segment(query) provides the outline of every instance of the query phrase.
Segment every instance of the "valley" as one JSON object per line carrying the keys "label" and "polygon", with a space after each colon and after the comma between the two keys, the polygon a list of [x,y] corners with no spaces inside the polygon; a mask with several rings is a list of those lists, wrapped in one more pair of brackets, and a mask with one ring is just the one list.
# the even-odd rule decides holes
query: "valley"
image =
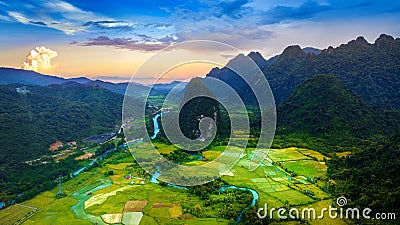
{"label": "valley", "polygon": [[[218,188],[209,190],[206,198],[193,194],[193,189],[185,190],[151,182],[151,176],[143,171],[134,161],[129,152],[124,150],[116,152],[103,160],[99,165],[79,174],[74,178],[62,184],[62,189],[67,197],[56,199],[58,188],[40,194],[32,199],[21,203],[28,206],[38,208],[37,212],[23,223],[26,224],[65,224],[69,223],[90,224],[94,222],[98,224],[107,224],[103,218],[112,213],[124,221],[127,212],[126,205],[130,200],[134,204],[138,204],[142,201],[147,203],[140,209],[134,209],[135,215],[130,221],[141,221],[141,223],[127,222],[123,224],[176,224],[187,223],[194,224],[206,221],[211,224],[230,224],[237,219],[241,211],[251,204],[251,197],[240,199],[240,191],[230,190],[219,192]],[[246,150],[246,154],[232,170],[229,174],[222,176],[220,182],[225,186],[233,186],[251,188],[258,193],[257,205],[262,205],[266,202],[269,206],[278,208],[287,205],[305,207],[319,202],[329,204],[334,199],[326,192],[328,184],[324,180],[326,173],[326,166],[323,160],[314,160],[312,155],[321,156],[316,151],[295,148],[283,149],[271,149],[268,154],[268,159],[254,171],[250,172],[247,167],[252,148]],[[223,146],[201,153],[205,155],[212,155],[219,151]],[[9,220],[5,211],[1,211],[0,218]],[[170,146],[159,147],[159,151],[167,152]],[[135,147],[142,148],[149,143],[139,143]],[[6,211],[14,210],[13,206]],[[119,224],[122,220],[117,220]]]}
{"label": "valley", "polygon": [[[134,92],[125,91],[128,83],[117,84],[80,78],[64,79],[16,69],[0,68],[0,116],[1,127],[0,138],[0,223],[5,225],[20,224],[113,224],[137,225],[168,224],[237,224],[241,225],[284,224],[397,224],[396,220],[380,221],[364,219],[329,218],[326,213],[324,218],[290,218],[289,208],[301,210],[312,208],[318,212],[332,206],[337,208],[339,196],[347,198],[345,208],[371,208],[374,213],[385,212],[399,213],[400,180],[398,173],[400,158],[399,63],[400,39],[382,34],[373,44],[360,37],[342,45],[321,50],[303,49],[298,46],[289,46],[281,54],[266,60],[257,52],[236,55],[224,67],[212,69],[205,77],[196,77],[187,83],[174,82],[156,85],[152,88],[134,83]],[[258,144],[262,137],[262,111],[251,90],[228,66],[239,64],[251,58],[269,81],[276,101],[271,109],[274,120],[270,124],[274,129],[271,133],[271,143],[266,140],[266,147]],[[237,107],[230,111],[221,103],[205,95],[215,96],[206,78],[218,79],[229,84],[243,102],[243,108]],[[163,181],[162,176],[180,166],[191,169],[211,164],[226,155],[239,156],[229,171],[219,164],[212,168],[215,176],[197,170],[193,176],[179,175],[176,183]],[[178,128],[187,139],[200,139],[208,145],[195,152],[185,149],[186,145],[174,145],[165,133],[170,116],[175,114],[179,107]],[[182,101],[163,106],[167,94],[178,84],[185,84],[175,93],[178,100],[187,99],[196,91],[198,96],[185,103]],[[248,118],[248,129],[234,129],[232,121]],[[265,207],[275,212],[263,219],[256,215]],[[216,123],[207,126],[201,132],[201,120],[208,117]],[[181,186],[180,181],[194,181],[202,184]],[[160,162],[163,158],[175,164],[169,168]],[[150,94],[144,102],[141,98],[148,90]],[[132,107],[124,108],[124,101],[130,102]],[[285,209],[284,216],[278,214],[278,209]],[[167,124],[161,123],[161,118],[167,118]],[[144,116],[137,116],[136,112],[144,112]],[[207,143],[213,131],[216,135]],[[208,178],[211,182],[200,183]],[[150,164],[153,159],[159,164]]]}

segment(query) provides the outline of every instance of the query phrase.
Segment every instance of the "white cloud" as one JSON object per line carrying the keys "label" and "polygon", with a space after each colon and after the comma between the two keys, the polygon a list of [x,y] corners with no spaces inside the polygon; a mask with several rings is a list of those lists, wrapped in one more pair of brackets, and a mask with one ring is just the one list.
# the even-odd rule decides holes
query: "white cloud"
{"label": "white cloud", "polygon": [[42,5],[43,8],[50,12],[57,13],[61,14],[64,18],[74,21],[79,22],[84,22],[94,20],[107,20],[111,18],[99,15],[89,11],[85,11],[77,7],[76,7],[69,3],[62,1],[53,1],[51,2],[47,2]]}
{"label": "white cloud", "polygon": [[29,23],[29,19],[28,19],[23,15],[20,13],[11,11],[7,13],[9,14],[8,15],[18,22],[25,24],[28,24]]}
{"label": "white cloud", "polygon": [[0,20],[7,21],[11,21],[11,18],[7,16],[3,15],[0,15]]}
{"label": "white cloud", "polygon": [[32,70],[37,72],[44,71],[51,69],[51,59],[55,58],[57,56],[57,52],[47,48],[43,46],[39,47],[34,48],[36,49],[31,50],[29,54],[27,56],[25,62],[23,62],[23,64],[22,68],[26,70]]}
{"label": "white cloud", "polygon": [[67,34],[71,35],[77,32],[85,30],[89,28],[84,26],[84,24],[89,21],[101,21],[112,20],[111,18],[104,16],[88,11],[83,10],[69,3],[62,1],[53,1],[51,2],[40,2],[36,4],[31,4],[22,6],[20,5],[17,10],[9,10],[8,13],[9,18],[0,15],[0,20],[6,20],[10,21],[11,17],[14,21],[26,24],[30,24],[40,26],[45,26],[62,31]]}
{"label": "white cloud", "polygon": [[2,1],[0,1],[0,5],[7,6],[8,6],[10,5]]}

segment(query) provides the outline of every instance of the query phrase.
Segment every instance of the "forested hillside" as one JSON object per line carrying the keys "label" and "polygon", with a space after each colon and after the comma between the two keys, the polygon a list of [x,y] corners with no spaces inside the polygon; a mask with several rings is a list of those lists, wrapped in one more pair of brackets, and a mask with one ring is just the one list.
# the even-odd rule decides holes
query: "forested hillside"
{"label": "forested hillside", "polygon": [[[53,153],[48,149],[50,144],[56,141],[66,142],[75,141],[80,144],[84,138],[91,136],[115,131],[121,123],[121,110],[123,95],[116,94],[102,88],[85,86],[77,83],[70,83],[62,85],[39,86],[17,85],[0,86],[0,174],[2,194],[0,200],[19,199],[25,199],[33,196],[41,191],[51,188],[55,185],[54,180],[60,175],[66,175],[76,167],[77,163],[70,157],[60,163],[55,163],[53,158],[45,156]],[[42,159],[31,165],[25,162],[38,159]]]}
{"label": "forested hillside", "polygon": [[373,44],[368,43],[362,36],[336,48],[330,47],[324,50],[318,55],[311,53],[306,54],[299,46],[291,46],[285,49],[282,54],[276,62],[264,68],[263,71],[269,81],[277,103],[281,103],[289,97],[294,91],[296,87],[306,79],[318,74],[324,74],[337,76],[350,91],[357,95],[368,104],[374,106],[392,108],[400,108],[400,94],[399,90],[400,84],[400,38],[395,39],[390,36],[382,34]]}
{"label": "forested hillside", "polygon": [[45,87],[37,86],[25,86],[28,92],[24,93],[19,93],[15,90],[18,85],[0,86],[0,115],[1,131],[0,144],[1,164],[15,163],[31,159],[40,156],[49,152],[48,148],[50,144],[58,140],[63,142],[70,141],[79,141],[84,138],[89,136],[106,132],[111,132],[116,129],[116,125],[120,124],[123,96],[111,92],[101,88],[81,86],[77,86],[73,87],[69,86],[53,85]]}
{"label": "forested hillside", "polygon": [[331,189],[335,194],[345,196],[349,198],[350,206],[362,208],[368,207],[372,209],[374,214],[378,212],[395,213],[399,216],[400,210],[400,180],[398,172],[400,165],[400,132],[383,141],[377,142],[372,146],[351,156],[344,158],[335,157],[328,162],[328,176],[335,181],[331,183]]}
{"label": "forested hillside", "polygon": [[[376,138],[393,134],[400,125],[400,114],[398,111],[377,109],[369,106],[363,102],[363,100],[349,91],[336,76],[318,75],[303,82],[285,102],[278,106],[277,113],[278,117],[277,134],[280,138],[287,138],[286,145],[295,145],[314,148],[327,152],[337,151],[344,146],[356,146],[360,147],[369,143]],[[306,139],[310,137],[319,140],[319,144],[313,145],[313,141]],[[299,136],[298,141],[289,138]],[[279,142],[279,137],[275,142]]]}
{"label": "forested hillside", "polygon": [[[262,58],[259,54],[251,53],[249,55],[262,70],[266,77],[272,89],[277,104],[283,103],[289,96],[293,94],[297,86],[307,79],[319,74],[323,74],[337,76],[344,86],[363,100],[367,105],[383,108],[400,108],[400,94],[399,90],[400,84],[400,39],[392,37],[388,35],[382,34],[373,44],[369,43],[362,37],[360,37],[336,48],[330,47],[322,51],[303,49],[297,45],[287,47],[281,55],[273,57],[267,61]],[[212,69],[207,76],[217,78],[231,85],[247,103],[254,103],[254,97],[250,90],[249,86],[235,73],[228,69],[229,63],[240,63],[241,59],[244,55],[238,55],[227,64],[227,67]]]}

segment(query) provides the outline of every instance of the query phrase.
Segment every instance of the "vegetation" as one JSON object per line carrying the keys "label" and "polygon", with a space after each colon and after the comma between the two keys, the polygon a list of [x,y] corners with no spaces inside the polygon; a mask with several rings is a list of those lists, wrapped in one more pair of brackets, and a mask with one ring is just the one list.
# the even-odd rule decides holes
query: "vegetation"
{"label": "vegetation", "polygon": [[337,76],[350,91],[357,95],[369,105],[380,107],[399,108],[399,93],[394,93],[398,88],[400,57],[400,38],[395,39],[390,36],[382,34],[373,44],[369,44],[362,36],[336,48],[330,47],[319,54],[306,53],[301,50],[299,46],[291,46],[284,50],[278,60],[269,66],[266,66],[263,70],[272,88],[276,102],[281,103],[285,101],[294,91],[298,85],[307,79],[317,74],[325,74]]}
{"label": "vegetation", "polygon": [[[346,89],[337,77],[324,75],[319,75],[308,79],[297,88],[293,95],[288,98],[284,103],[278,106],[278,123],[276,144],[284,142],[287,144],[299,147],[314,148],[326,153],[334,151],[339,151],[345,147],[350,148],[354,146],[360,148],[366,146],[371,142],[378,137],[389,135],[400,126],[400,116],[399,112],[393,111],[383,111],[369,107],[359,98]],[[297,134],[298,141],[295,139]]]}
{"label": "vegetation", "polygon": [[[229,121],[222,121],[221,111],[219,103],[214,99],[210,97],[204,97],[200,95],[204,95],[213,96],[210,90],[203,84],[199,78],[193,78],[187,86],[184,97],[182,102],[186,102],[182,107],[179,116],[179,124],[183,134],[190,139],[194,139],[200,137],[199,122],[203,117],[207,117],[211,118],[216,122],[217,126],[217,138],[229,137],[230,133],[230,126]],[[202,134],[206,139],[208,134]]]}
{"label": "vegetation", "polygon": [[[312,223],[317,221],[269,219],[260,220],[256,215],[257,210],[266,202],[271,209],[294,206],[298,208],[314,207],[317,211],[334,203],[335,197],[344,196],[349,200],[348,207],[372,208],[374,212],[393,212],[399,214],[400,184],[398,173],[400,166],[400,144],[399,81],[399,40],[383,34],[374,44],[369,44],[362,37],[336,48],[329,48],[319,53],[307,53],[298,46],[290,46],[279,56],[266,62],[258,53],[249,54],[263,70],[270,82],[278,103],[277,111],[278,119],[277,129],[272,150],[262,149],[267,156],[254,171],[249,170],[250,161],[254,153],[260,131],[260,113],[249,90],[226,68],[212,70],[209,75],[225,81],[234,86],[246,103],[251,127],[249,142],[240,159],[233,168],[214,181],[203,185],[185,188],[163,183],[154,184],[154,179],[135,162],[129,151],[122,147],[125,141],[121,133],[114,139],[94,147],[83,143],[82,139],[89,136],[115,131],[115,125],[120,123],[122,96],[108,91],[97,86],[89,87],[75,83],[69,83],[44,87],[27,85],[24,92],[15,91],[22,85],[0,86],[0,187],[2,191],[0,201],[10,202],[17,201],[28,207],[13,206],[0,211],[1,222],[11,224],[28,215],[25,224],[93,224],[106,214],[124,214],[128,200],[141,207],[131,207],[143,214],[141,224],[234,224],[238,216],[242,216],[239,224],[296,223]],[[217,101],[207,97],[196,97],[182,105],[179,123],[185,136],[192,139],[200,137],[199,120],[203,117],[212,117],[217,125],[217,138],[197,155],[186,152],[173,145],[166,139],[163,128],[153,143],[156,148],[165,158],[178,164],[194,166],[216,159],[225,149],[230,132],[230,121],[225,110]],[[73,171],[89,163],[90,159],[74,160],[79,155],[95,152],[97,157],[109,150],[117,148],[114,153],[96,162],[74,178],[67,176]],[[154,132],[152,119],[159,109],[155,107],[146,107],[146,118],[133,118],[125,129],[135,130],[144,119],[150,135]],[[58,140],[64,142],[74,140],[78,142],[78,149],[68,148],[66,157],[57,161],[54,155],[62,151],[50,152],[48,146]],[[193,79],[183,93],[186,99],[200,93],[211,94],[200,79]],[[160,105],[166,91],[173,83],[154,91],[147,105]],[[55,180],[61,175],[64,180],[62,188],[63,195],[58,195]],[[342,220],[325,218],[321,223],[334,224],[344,224]],[[151,145],[146,141],[135,146],[144,151]],[[248,207],[254,198],[251,190],[256,191],[259,197],[254,206]],[[232,185],[248,189],[229,189],[221,191],[222,187]],[[142,138],[144,134],[134,132],[135,138]],[[354,221],[361,223],[381,223],[376,221]],[[233,59],[240,61],[241,55]],[[85,145],[90,148],[80,150]]]}
{"label": "vegetation", "polygon": [[350,199],[350,206],[363,208],[368,207],[372,209],[374,213],[381,212],[393,212],[399,215],[400,211],[400,178],[398,172],[400,165],[400,132],[385,141],[379,142],[364,150],[343,158],[333,157],[328,163],[328,177],[334,181],[331,188],[337,196],[342,195]]}
{"label": "vegetation", "polygon": [[[83,138],[108,132],[108,134],[116,130],[116,125],[120,123],[123,96],[97,87],[89,87],[81,85],[51,85],[46,87],[25,85],[26,93],[17,92],[16,88],[22,85],[12,84],[14,85],[0,86],[0,121],[1,125],[0,140],[0,187],[2,191],[0,200],[19,200],[30,198],[40,192],[53,188],[56,184],[54,180],[59,176],[66,176],[84,162],[78,162],[73,159],[82,153],[76,152],[68,153],[69,157],[57,164],[51,155],[59,154],[60,150],[53,152],[48,150],[50,144],[56,141],[66,142],[75,140],[80,146],[88,145],[82,142]],[[100,154],[111,148],[110,143],[102,146],[96,154]]]}

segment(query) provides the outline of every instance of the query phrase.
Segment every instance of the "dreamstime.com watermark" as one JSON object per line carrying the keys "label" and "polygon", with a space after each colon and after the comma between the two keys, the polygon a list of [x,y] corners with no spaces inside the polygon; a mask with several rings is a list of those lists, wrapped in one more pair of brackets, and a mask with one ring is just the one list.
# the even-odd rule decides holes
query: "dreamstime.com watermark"
{"label": "dreamstime.com watermark", "polygon": [[376,213],[373,216],[372,209],[368,208],[361,209],[357,208],[342,208],[347,205],[347,199],[341,195],[336,201],[338,207],[334,207],[331,205],[328,207],[323,208],[318,211],[312,207],[299,209],[293,207],[289,209],[283,207],[279,208],[274,208],[268,209],[267,203],[265,203],[263,208],[259,208],[257,212],[257,216],[261,219],[267,218],[272,219],[276,216],[280,219],[319,219],[323,219],[327,215],[332,219],[363,219],[392,220],[396,220],[396,213]]}

